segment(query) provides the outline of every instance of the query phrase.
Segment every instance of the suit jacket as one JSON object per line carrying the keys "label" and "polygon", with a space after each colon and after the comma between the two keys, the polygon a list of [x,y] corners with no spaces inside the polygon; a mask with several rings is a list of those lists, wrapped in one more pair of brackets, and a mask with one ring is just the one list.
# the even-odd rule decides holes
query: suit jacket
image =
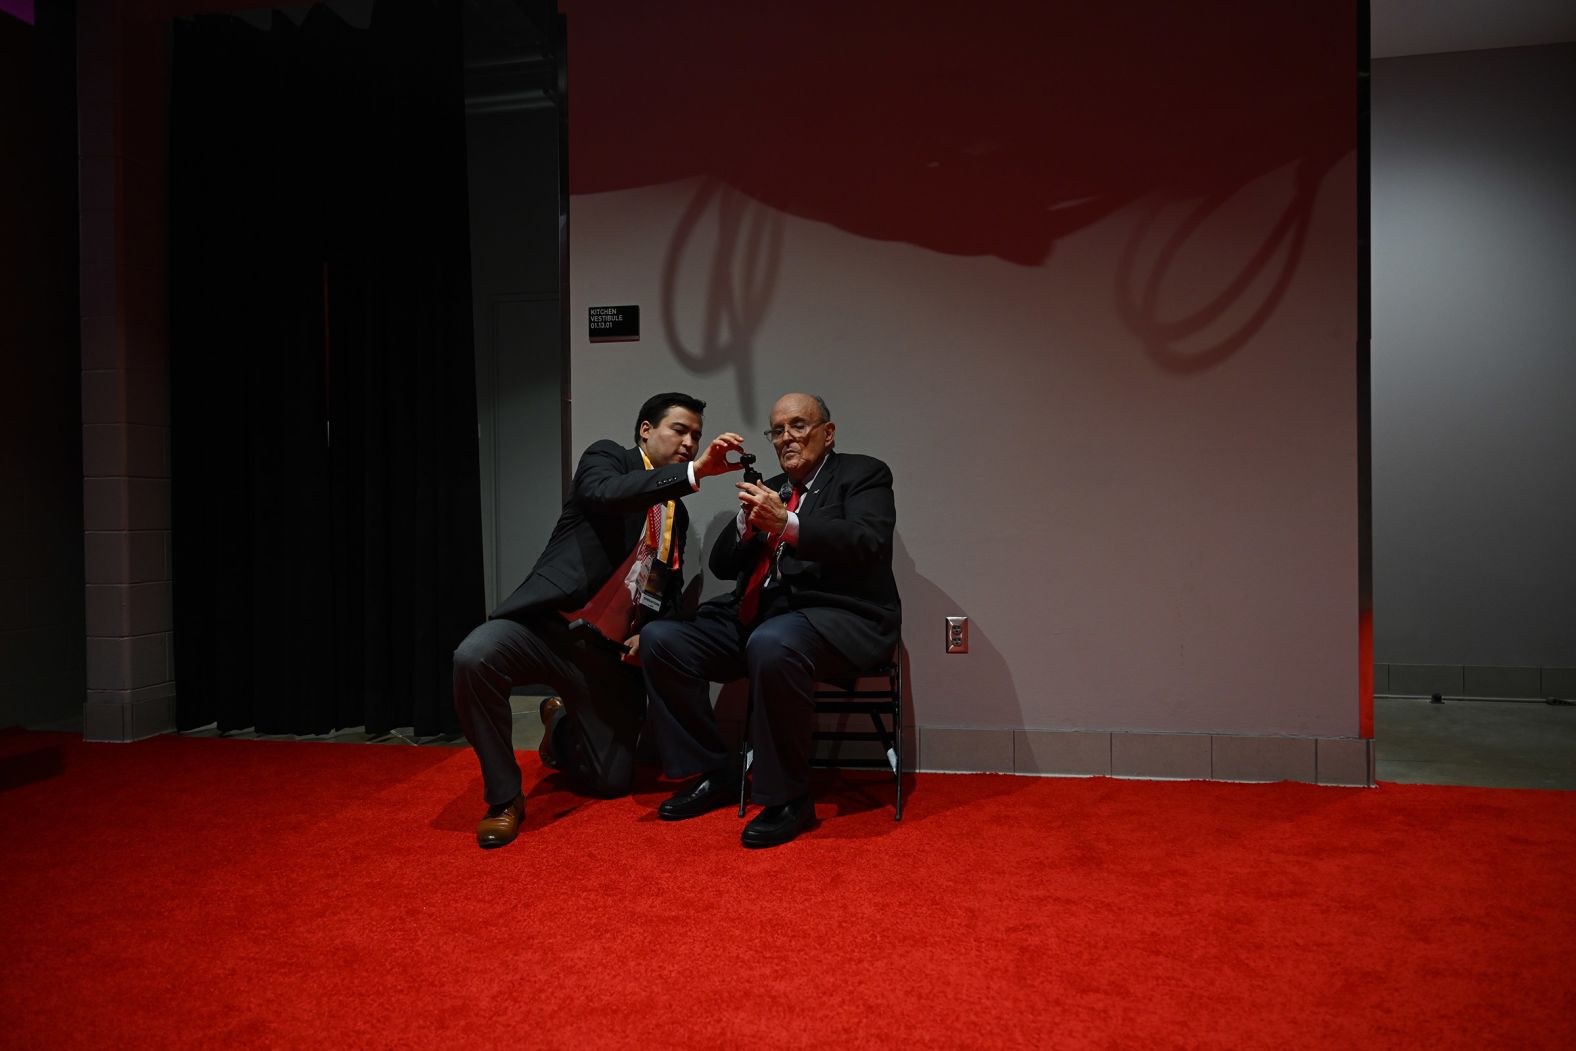
{"label": "suit jacket", "polygon": [[[691,494],[687,464],[672,464],[646,470],[638,447],[623,448],[609,439],[592,443],[579,460],[568,498],[547,544],[529,575],[489,616],[520,621],[544,612],[576,610],[583,606],[621,565],[638,542],[651,506]],[[682,590],[682,573],[671,573],[659,617],[674,613]],[[689,521],[681,501],[674,516],[674,543],[681,558]]]}
{"label": "suit jacket", "polygon": [[[885,463],[873,457],[830,451],[804,502],[797,543],[784,548],[779,561],[780,583],[792,608],[803,612],[814,626],[855,665],[867,669],[889,658],[900,635],[901,608],[892,568],[895,507],[891,472]],[[720,600],[736,607],[753,568],[767,550],[766,538],[759,533],[741,542],[735,528],[725,528],[710,554],[709,567],[717,577],[736,580],[733,596]],[[776,490],[788,481],[786,473],[763,482]]]}

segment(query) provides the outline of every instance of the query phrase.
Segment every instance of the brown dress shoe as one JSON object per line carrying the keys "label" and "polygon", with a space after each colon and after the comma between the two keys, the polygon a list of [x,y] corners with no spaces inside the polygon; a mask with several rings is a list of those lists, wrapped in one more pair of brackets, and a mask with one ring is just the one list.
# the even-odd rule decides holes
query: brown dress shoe
{"label": "brown dress shoe", "polygon": [[511,802],[490,807],[485,817],[478,823],[476,831],[478,845],[485,850],[504,846],[515,840],[524,815],[523,795],[518,795]]}
{"label": "brown dress shoe", "polygon": [[552,748],[552,727],[557,715],[565,709],[561,697],[551,696],[543,699],[539,706],[539,713],[544,729],[544,735],[538,749],[540,762],[547,768],[557,770],[558,763]]}

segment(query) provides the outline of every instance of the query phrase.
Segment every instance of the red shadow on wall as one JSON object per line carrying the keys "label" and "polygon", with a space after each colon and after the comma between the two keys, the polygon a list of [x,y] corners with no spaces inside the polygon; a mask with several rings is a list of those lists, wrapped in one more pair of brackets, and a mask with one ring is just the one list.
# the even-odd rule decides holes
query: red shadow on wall
{"label": "red shadow on wall", "polygon": [[[1356,146],[1356,16],[1351,8],[1305,0],[1284,4],[1223,0],[1206,8],[1149,0],[1109,7],[986,0],[968,10],[927,0],[751,5],[693,0],[655,5],[634,0],[563,0],[570,39],[571,191],[589,195],[699,177],[699,189],[672,239],[663,279],[667,336],[683,364],[698,375],[735,367],[744,407],[753,410],[752,347],[771,297],[783,234],[773,211],[825,223],[862,237],[1033,266],[1046,262],[1063,239],[1131,204],[1145,205],[1111,281],[1113,308],[1159,368],[1183,374],[1208,370],[1243,348],[1272,316],[1297,271],[1320,185],[1333,166]],[[716,210],[717,239],[707,277],[707,304],[698,337],[686,343],[671,323],[676,272],[696,240],[702,211]],[[1247,223],[1240,248],[1210,259],[1208,288],[1199,288],[1198,253],[1215,251],[1206,234],[1247,188],[1274,173],[1281,202],[1226,221]]]}
{"label": "red shadow on wall", "polygon": [[569,20],[572,100],[579,115],[571,139],[571,191],[580,195],[710,175],[784,212],[880,240],[897,240],[956,255],[992,255],[1027,266],[1045,261],[1059,239],[1145,195],[1212,199],[1291,163],[1322,173],[1355,146],[1355,17],[1342,5],[1221,0],[1206,9],[1153,0],[1107,7],[987,0],[968,11],[928,0],[758,5],[706,2],[645,3],[638,0],[560,0]]}

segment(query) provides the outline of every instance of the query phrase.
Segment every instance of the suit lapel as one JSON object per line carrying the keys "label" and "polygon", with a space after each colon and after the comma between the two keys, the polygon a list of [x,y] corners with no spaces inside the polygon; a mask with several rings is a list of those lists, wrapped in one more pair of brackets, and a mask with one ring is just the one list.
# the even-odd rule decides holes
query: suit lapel
{"label": "suit lapel", "polygon": [[[835,452],[829,450],[825,461],[806,493],[806,502],[803,511],[797,511],[801,519],[814,519],[828,498],[837,473],[838,459]],[[795,547],[791,545],[784,548],[778,568],[802,566],[804,563],[795,556]],[[779,487],[787,482],[787,476],[785,472],[777,479]]]}
{"label": "suit lapel", "polygon": [[[836,474],[837,458],[835,452],[829,451],[826,460],[805,496],[805,510],[795,512],[802,517],[815,517]],[[789,478],[785,471],[764,481],[764,485],[780,493],[783,488],[789,484]]]}
{"label": "suit lapel", "polygon": [[[624,520],[625,524],[624,530],[627,546],[632,549],[638,543],[646,522],[646,511],[635,513],[627,513]],[[625,457],[626,473],[645,469],[639,446],[625,448],[624,453]]]}
{"label": "suit lapel", "polygon": [[825,500],[825,494],[830,488],[835,478],[838,465],[836,451],[828,450],[826,460],[816,476],[806,494],[807,504],[802,516],[814,518]]}

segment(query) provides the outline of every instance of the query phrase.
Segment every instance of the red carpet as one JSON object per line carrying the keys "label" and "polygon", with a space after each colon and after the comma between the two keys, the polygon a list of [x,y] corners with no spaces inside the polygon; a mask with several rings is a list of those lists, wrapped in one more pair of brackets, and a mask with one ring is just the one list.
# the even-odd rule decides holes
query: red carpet
{"label": "red carpet", "polygon": [[1576,794],[1388,785],[1376,789],[920,775],[902,824],[891,821],[890,790],[856,774],[828,781],[817,808],[823,823],[784,849],[745,852],[731,810],[673,826],[654,817],[666,787],[650,781],[630,800],[579,800],[527,767],[529,829],[510,848],[482,853],[471,838],[480,809],[476,764],[469,750],[166,738],[130,745],[85,745],[66,735],[0,733],[1,987],[5,1047],[883,1046],[1553,1048],[1576,1047],[1576,901],[1570,892]]}

